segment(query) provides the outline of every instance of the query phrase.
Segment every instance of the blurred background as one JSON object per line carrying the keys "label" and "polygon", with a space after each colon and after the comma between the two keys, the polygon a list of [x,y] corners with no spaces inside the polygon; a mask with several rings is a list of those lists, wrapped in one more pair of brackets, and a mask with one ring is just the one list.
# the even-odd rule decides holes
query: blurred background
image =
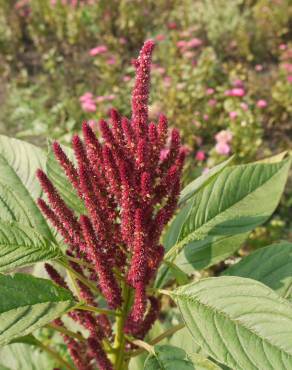
{"label": "blurred background", "polygon": [[[48,138],[56,138],[64,144],[69,144],[72,133],[79,131],[83,120],[89,120],[92,127],[98,133],[97,119],[106,117],[110,107],[114,106],[125,115],[130,115],[130,96],[133,83],[134,69],[130,62],[137,54],[144,40],[152,37],[156,42],[153,64],[150,109],[151,119],[156,120],[161,111],[168,116],[170,125],[178,127],[181,131],[188,156],[184,177],[185,184],[236,152],[236,163],[253,161],[291,148],[292,132],[292,0],[50,0],[0,0],[0,133],[29,141],[46,148]],[[256,248],[280,239],[292,240],[292,219],[291,215],[292,197],[291,180],[280,205],[273,217],[264,226],[258,227],[250,236],[245,249]]]}

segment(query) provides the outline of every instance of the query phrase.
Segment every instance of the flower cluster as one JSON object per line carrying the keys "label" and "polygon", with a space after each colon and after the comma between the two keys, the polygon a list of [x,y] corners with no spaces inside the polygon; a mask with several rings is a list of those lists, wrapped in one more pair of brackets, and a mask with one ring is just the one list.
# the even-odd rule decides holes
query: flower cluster
{"label": "flower cluster", "polygon": [[[164,249],[160,242],[161,232],[172,216],[176,208],[180,187],[180,177],[186,152],[181,146],[179,132],[174,128],[169,136],[167,118],[161,114],[157,124],[148,120],[148,106],[151,60],[154,42],[150,40],[145,43],[138,58],[134,63],[136,70],[136,78],[132,96],[132,120],[120,116],[116,110],[110,109],[110,123],[100,119],[99,128],[102,139],[98,139],[87,122],[83,124],[83,140],[77,135],[73,136],[72,144],[76,159],[76,165],[71,162],[59,144],[55,141],[53,148],[55,156],[86,208],[86,213],[78,218],[62,199],[57,190],[43,171],[38,170],[37,176],[43,189],[47,196],[48,203],[41,199],[37,202],[41,210],[59,232],[68,246],[67,254],[84,262],[84,265],[71,262],[71,266],[79,274],[96,284],[111,309],[118,309],[125,304],[123,297],[124,283],[132,296],[125,323],[124,331],[138,338],[143,338],[156,319],[159,311],[159,302],[157,298],[147,294],[147,287],[154,277],[163,257]],[[112,334],[108,327],[108,322],[104,315],[96,316],[78,311],[74,318],[89,330],[88,351],[76,350],[72,343],[69,348],[74,352],[72,356],[78,369],[84,369],[79,363],[88,363],[88,359],[96,360],[100,369],[112,369],[111,365],[107,359],[101,344],[101,338],[107,331],[110,339]],[[81,297],[89,304],[96,306],[96,299],[88,287],[78,280]],[[52,266],[47,265],[47,270],[52,279],[61,286],[67,287],[65,282]],[[76,353],[81,354],[76,361]]]}

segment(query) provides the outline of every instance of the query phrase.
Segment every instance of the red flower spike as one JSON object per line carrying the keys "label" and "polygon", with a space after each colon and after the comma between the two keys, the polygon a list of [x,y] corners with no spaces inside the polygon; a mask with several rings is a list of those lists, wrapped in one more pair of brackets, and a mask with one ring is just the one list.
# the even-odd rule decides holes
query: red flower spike
{"label": "red flower spike", "polygon": [[89,350],[93,358],[95,359],[100,370],[113,370],[113,367],[109,360],[100,343],[97,339],[93,337],[89,337],[87,340]]}
{"label": "red flower spike", "polygon": [[55,155],[56,158],[64,170],[66,175],[76,190],[79,191],[78,174],[73,164],[66,155],[58,142],[54,142],[52,145],[53,151]]}
{"label": "red flower spike", "polygon": [[99,277],[99,284],[102,291],[110,307],[115,308],[119,307],[122,301],[121,296],[121,292],[120,288],[110,267],[105,260],[95,236],[94,231],[89,218],[85,216],[81,216],[80,221],[84,237],[86,241],[88,250],[88,257],[92,260],[94,264]]}
{"label": "red flower spike", "polygon": [[64,279],[55,268],[51,265],[47,263],[45,263],[44,267],[49,276],[55,283],[63,288],[70,290],[67,284]]}
{"label": "red flower spike", "polygon": [[145,42],[141,50],[138,58],[136,62],[136,76],[135,83],[132,95],[132,124],[136,133],[137,137],[141,138],[147,133],[148,119],[148,102],[149,96],[150,74],[152,54],[154,47],[154,42],[151,40]]}
{"label": "red flower spike", "polygon": [[[88,124],[83,123],[82,129],[84,140],[75,135],[72,140],[72,144],[78,164],[77,170],[57,143],[52,144],[55,156],[84,203],[88,213],[78,221],[73,211],[69,209],[54,186],[40,169],[37,174],[42,187],[48,198],[48,204],[42,200],[37,201],[41,211],[63,237],[68,246],[67,255],[87,262],[85,267],[70,260],[71,267],[83,277],[96,284],[105,298],[108,306],[115,309],[122,304],[121,288],[115,274],[120,273],[134,291],[134,300],[127,316],[125,331],[138,338],[143,338],[159,314],[159,303],[155,297],[148,298],[148,306],[146,294],[147,285],[152,281],[163,258],[164,248],[159,242],[162,231],[173,215],[177,204],[180,188],[180,177],[185,156],[177,129],[172,131],[169,139],[167,119],[164,115],[159,116],[158,124],[148,122],[148,104],[150,77],[151,57],[154,45],[153,41],[146,41],[136,62],[136,78],[132,96],[132,120],[120,116],[116,110],[110,110],[110,126],[104,121],[100,122],[103,140],[99,141]],[[75,341],[66,340],[76,367],[81,370],[84,365],[87,370],[91,368],[91,364],[102,369],[113,369],[102,348],[101,333],[105,333],[109,341],[112,339],[111,323],[106,316],[75,310],[67,314],[89,331],[88,348],[82,343],[76,345]],[[81,297],[89,305],[97,307],[96,297],[86,285],[77,279]],[[48,266],[52,279],[62,286],[66,286],[66,281]]]}

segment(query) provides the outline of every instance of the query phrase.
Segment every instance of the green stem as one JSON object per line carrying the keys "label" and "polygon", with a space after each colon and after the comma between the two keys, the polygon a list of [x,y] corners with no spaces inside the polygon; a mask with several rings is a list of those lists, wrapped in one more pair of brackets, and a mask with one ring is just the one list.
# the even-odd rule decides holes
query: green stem
{"label": "green stem", "polygon": [[125,344],[124,327],[126,318],[129,307],[130,295],[130,290],[129,286],[125,283],[122,284],[123,296],[123,303],[124,301],[121,311],[121,315],[117,318],[116,323],[116,334],[114,342],[114,349],[116,350],[116,354],[114,356],[114,360],[115,370],[123,370],[125,350]]}
{"label": "green stem", "polygon": [[[176,332],[180,330],[185,327],[185,324],[181,323],[183,324],[179,324],[171,328],[166,331],[149,342],[148,346],[150,347],[158,343],[167,337],[171,336],[172,335]],[[146,349],[145,342],[141,341],[135,341],[134,339],[133,343],[139,345],[137,346],[144,347],[139,349],[128,353],[128,354],[130,357],[134,357],[142,353],[146,350],[150,350]],[[141,345],[142,343],[143,345],[143,346]]]}
{"label": "green stem", "polygon": [[67,335],[80,341],[85,341],[85,338],[81,335],[73,332],[69,330],[64,327],[58,326],[53,324],[49,324],[45,326],[51,329],[55,330],[63,334]]}
{"label": "green stem", "polygon": [[100,291],[98,290],[94,284],[93,284],[83,276],[76,272],[67,262],[62,259],[61,261],[60,259],[56,261],[67,270],[71,272],[77,279],[89,288],[95,293],[99,295],[100,295]]}
{"label": "green stem", "polygon": [[59,364],[63,366],[67,369],[71,370],[75,370],[75,368],[73,367],[59,355],[56,351],[40,342],[39,341],[38,346],[52,356]]}
{"label": "green stem", "polygon": [[101,308],[88,305],[79,305],[81,306],[77,306],[73,309],[89,311],[101,314],[111,315],[119,317],[122,315],[120,313],[115,311]]}

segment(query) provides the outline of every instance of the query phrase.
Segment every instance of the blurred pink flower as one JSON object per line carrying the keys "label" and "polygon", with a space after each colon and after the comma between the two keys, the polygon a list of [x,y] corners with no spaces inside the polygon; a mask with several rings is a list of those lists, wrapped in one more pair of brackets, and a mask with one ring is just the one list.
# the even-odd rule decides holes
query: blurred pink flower
{"label": "blurred pink flower", "polygon": [[207,167],[203,169],[202,174],[206,174],[211,170]]}
{"label": "blurred pink flower", "polygon": [[284,63],[283,66],[282,64],[283,68],[287,71],[285,72],[292,73],[292,63]]}
{"label": "blurred pink flower", "polygon": [[227,130],[223,130],[219,132],[215,135],[215,139],[218,143],[221,142],[226,143],[231,142],[233,136],[231,132],[232,131]]}
{"label": "blurred pink flower", "polygon": [[127,82],[131,80],[131,77],[127,75],[123,76],[122,80],[125,82]]}
{"label": "blurred pink flower", "polygon": [[166,36],[162,34],[157,34],[159,35],[155,35],[157,36],[155,37],[157,41],[161,41],[165,40]]}
{"label": "blurred pink flower", "polygon": [[113,94],[109,94],[111,95],[104,96],[104,99],[110,101],[114,100],[116,97],[117,96]]}
{"label": "blurred pink flower", "polygon": [[190,40],[187,44],[188,47],[191,48],[196,48],[202,45],[202,40],[201,40],[198,38],[194,38]]}
{"label": "blurred pink flower", "polygon": [[203,117],[204,120],[207,121],[209,120],[209,115],[208,114],[204,114]]}
{"label": "blurred pink flower", "polygon": [[257,104],[257,107],[261,109],[266,108],[268,104],[266,100],[262,99],[260,99],[259,101],[258,99],[256,106]]}
{"label": "blurred pink flower", "polygon": [[121,45],[125,45],[127,42],[127,41],[124,37],[120,37],[119,40],[119,41]]}
{"label": "blurred pink flower", "polygon": [[280,50],[286,50],[287,46],[287,45],[283,43],[284,44],[280,44],[279,47]]}
{"label": "blurred pink flower", "polygon": [[170,87],[171,85],[171,77],[167,76],[165,76],[163,80],[164,86],[166,87]]}
{"label": "blurred pink flower", "polygon": [[116,64],[116,58],[112,56],[113,57],[111,57],[107,59],[107,63],[108,65],[112,65]]}
{"label": "blurred pink flower", "polygon": [[96,110],[96,106],[94,102],[90,101],[83,101],[81,105],[83,110],[86,112],[95,112]]}
{"label": "blurred pink flower", "polygon": [[241,108],[245,111],[249,110],[248,109],[248,104],[244,102],[240,103]]}
{"label": "blurred pink flower", "polygon": [[226,90],[225,93],[225,95],[229,96],[238,97],[243,97],[245,94],[245,90],[242,88],[234,88],[230,90]]}
{"label": "blurred pink flower", "polygon": [[212,88],[208,88],[207,87],[206,92],[207,95],[211,95],[216,91]]}
{"label": "blurred pink flower", "polygon": [[167,25],[168,29],[173,30],[177,29],[177,24],[174,22],[169,22]]}
{"label": "blurred pink flower", "polygon": [[288,75],[290,76],[287,76],[287,81],[290,83],[292,83],[292,75]]}
{"label": "blurred pink flower", "polygon": [[260,64],[259,64],[255,66],[255,70],[258,72],[262,71],[263,70],[263,66]]}
{"label": "blurred pink flower", "polygon": [[181,40],[176,43],[176,44],[178,48],[185,48],[187,46],[187,42],[183,40]]}
{"label": "blurred pink flower", "polygon": [[79,98],[80,102],[82,102],[93,99],[93,94],[91,92],[87,92],[85,93]]}
{"label": "blurred pink flower", "polygon": [[217,105],[217,100],[215,99],[211,99],[208,101],[208,105],[213,107]]}
{"label": "blurred pink flower", "polygon": [[241,88],[245,85],[243,85],[243,81],[239,79],[237,79],[233,82],[233,86],[237,88]]}
{"label": "blurred pink flower", "polygon": [[103,45],[100,45],[93,48],[89,51],[89,53],[91,56],[95,56],[107,52],[107,46]]}
{"label": "blurred pink flower", "polygon": [[221,155],[227,155],[229,154],[231,149],[229,145],[230,144],[228,144],[224,142],[218,142],[215,147],[216,152]]}
{"label": "blurred pink flower", "polygon": [[232,111],[229,113],[229,117],[232,119],[236,119],[238,115],[238,114],[236,111]]}
{"label": "blurred pink flower", "polygon": [[197,161],[204,161],[206,157],[205,152],[200,150],[200,151],[197,152],[195,158]]}

